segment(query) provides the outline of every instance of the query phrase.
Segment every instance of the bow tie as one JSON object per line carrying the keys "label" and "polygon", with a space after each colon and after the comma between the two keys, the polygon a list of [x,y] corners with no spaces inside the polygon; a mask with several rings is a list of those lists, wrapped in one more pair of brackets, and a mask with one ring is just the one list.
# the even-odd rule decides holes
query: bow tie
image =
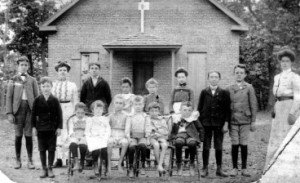
{"label": "bow tie", "polygon": [[184,83],[180,83],[179,86],[182,86],[180,87],[185,86],[188,84]]}
{"label": "bow tie", "polygon": [[24,77],[28,76],[24,73],[22,73],[21,76],[26,76]]}
{"label": "bow tie", "polygon": [[183,127],[187,122],[186,120],[182,119],[181,120],[179,123],[179,126]]}

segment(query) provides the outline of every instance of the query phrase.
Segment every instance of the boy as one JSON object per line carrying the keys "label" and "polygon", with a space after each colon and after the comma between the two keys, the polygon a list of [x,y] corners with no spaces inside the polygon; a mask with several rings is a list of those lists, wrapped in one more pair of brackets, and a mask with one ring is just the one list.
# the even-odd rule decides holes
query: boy
{"label": "boy", "polygon": [[133,101],[134,114],[130,116],[127,117],[125,130],[125,134],[129,142],[128,157],[129,155],[129,177],[133,177],[134,176],[133,171],[133,165],[135,149],[136,149],[137,147],[141,154],[141,160],[142,166],[141,171],[141,175],[145,175],[145,157],[147,146],[145,146],[150,144],[150,143],[146,138],[150,135],[147,133],[147,129],[150,129],[150,118],[143,112],[144,104],[143,97],[141,96],[135,96],[134,100]]}
{"label": "boy", "polygon": [[121,92],[124,99],[124,104],[123,111],[128,115],[133,114],[133,112],[132,101],[135,95],[133,94],[132,93],[132,82],[130,78],[126,77],[123,77],[121,81]]}
{"label": "boy", "polygon": [[94,172],[96,176],[99,175],[98,168],[98,161],[99,155],[101,159],[105,161],[106,165],[106,173],[110,173],[108,171],[108,167],[107,148],[108,140],[111,134],[111,129],[109,123],[109,119],[103,115],[105,109],[105,105],[101,100],[97,100],[91,104],[91,111],[93,112],[94,116],[88,119],[86,126],[85,133],[88,149],[91,152],[93,160],[94,166]]}
{"label": "boy", "polygon": [[28,162],[27,167],[30,169],[35,169],[32,159],[33,144],[32,141],[32,130],[31,121],[30,121],[33,104],[34,99],[39,95],[38,86],[36,79],[30,76],[27,72],[29,68],[29,61],[27,57],[23,56],[17,60],[18,68],[18,74],[12,78],[12,82],[9,82],[7,90],[6,107],[6,113],[10,122],[14,124],[15,134],[15,146],[16,160],[16,164],[13,168],[17,169],[21,168],[22,164],[21,163],[21,155],[22,137],[24,132],[26,142],[26,146],[28,157]]}
{"label": "boy", "polygon": [[93,62],[89,64],[89,72],[91,77],[86,80],[83,85],[81,90],[80,97],[80,101],[86,104],[87,107],[90,108],[90,106],[93,102],[97,100],[101,100],[105,105],[107,107],[104,112],[106,112],[111,102],[111,92],[110,88],[108,84],[100,75],[100,71],[101,67],[99,63]]}
{"label": "boy", "polygon": [[246,76],[246,65],[240,64],[234,67],[235,84],[229,86],[228,90],[230,94],[231,104],[231,112],[230,135],[232,143],[232,158],[233,168],[231,176],[237,176],[238,172],[238,159],[239,147],[241,148],[242,170],[242,175],[249,177],[250,175],[247,169],[248,144],[248,140],[250,131],[255,132],[255,124],[257,108],[257,102],[254,89],[251,84],[245,82],[244,80]]}
{"label": "boy", "polygon": [[178,175],[181,176],[182,174],[182,147],[187,144],[190,154],[190,175],[193,176],[195,175],[195,156],[197,152],[197,145],[201,143],[203,140],[204,131],[202,126],[198,119],[192,116],[193,108],[193,107],[192,103],[187,101],[188,102],[182,102],[180,107],[181,117],[179,121],[174,121],[174,123],[172,127],[171,135],[170,136],[175,146],[176,157],[176,161],[178,170]]}
{"label": "boy", "polygon": [[152,78],[148,80],[145,85],[149,93],[145,98],[145,106],[144,110],[147,114],[149,111],[149,104],[153,102],[157,102],[159,105],[160,111],[160,115],[166,114],[164,112],[164,105],[162,96],[157,93],[158,91],[158,85],[159,85],[158,81],[153,78]]}
{"label": "boy", "polygon": [[[80,102],[75,105],[75,116],[71,117],[67,123],[68,138],[69,144],[70,142],[69,149],[75,161],[75,165],[73,169],[74,170],[79,170],[79,172],[81,172],[84,166],[85,154],[86,156],[87,148],[86,141],[84,132],[85,132],[86,123],[88,119],[89,118],[85,116],[86,106],[84,103]],[[80,151],[80,162],[79,164],[78,153],[78,147]]]}
{"label": "boy", "polygon": [[[166,151],[168,147],[168,142],[167,142],[169,134],[171,128],[171,124],[163,118],[160,115],[160,106],[157,102],[153,102],[149,104],[148,109],[149,107],[150,121],[150,129],[147,129],[148,133],[150,133],[149,138],[148,136],[151,145],[153,145],[155,158],[158,165],[157,170],[160,172],[164,172],[163,163]],[[160,153],[160,149],[161,147],[161,151]]]}
{"label": "boy", "polygon": [[123,172],[122,165],[123,160],[127,150],[129,144],[127,139],[125,136],[125,132],[126,120],[127,116],[123,111],[125,103],[125,101],[122,95],[123,94],[117,94],[114,98],[113,102],[114,108],[114,112],[109,116],[110,120],[111,132],[111,136],[108,142],[108,158],[109,162],[108,165],[109,173],[111,170],[111,161],[110,163],[112,152],[112,148],[119,145],[122,147],[120,156],[118,164],[118,169],[121,174]]}
{"label": "boy", "polygon": [[[58,99],[51,94],[52,84],[52,80],[48,77],[43,77],[40,81],[41,88],[42,94],[35,99],[33,105],[32,116],[31,120],[34,133],[37,134],[38,142],[38,147],[40,152],[40,156],[42,167],[42,174],[39,178],[44,178],[48,176],[50,178],[54,178],[54,173],[53,175],[52,169],[55,153],[57,136],[59,136],[62,128],[63,116],[61,107]],[[48,151],[48,168],[47,170],[46,163],[46,151]]]}
{"label": "boy", "polygon": [[202,177],[208,177],[208,170],[209,156],[211,145],[212,135],[214,138],[214,143],[215,155],[217,167],[216,175],[222,177],[228,177],[222,170],[222,154],[224,133],[228,132],[228,123],[230,120],[230,98],[229,93],[225,90],[219,87],[218,84],[221,78],[221,74],[217,71],[213,71],[208,73],[208,78],[209,86],[205,89],[202,90],[199,99],[198,110],[201,114],[199,119],[204,127],[204,139],[202,156],[203,158],[203,166]]}

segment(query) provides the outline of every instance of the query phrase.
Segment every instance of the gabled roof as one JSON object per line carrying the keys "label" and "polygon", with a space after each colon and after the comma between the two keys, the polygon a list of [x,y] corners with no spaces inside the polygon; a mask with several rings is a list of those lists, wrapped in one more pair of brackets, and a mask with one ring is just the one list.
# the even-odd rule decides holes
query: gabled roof
{"label": "gabled roof", "polygon": [[138,33],[138,34],[125,37],[118,38],[117,40],[107,43],[103,44],[103,47],[108,50],[117,49],[158,49],[156,48],[163,49],[173,49],[178,50],[182,45],[177,43],[171,42],[163,38],[158,37],[156,36],[143,33]]}
{"label": "gabled roof", "polygon": [[[228,9],[219,3],[215,0],[206,0],[209,2],[222,12],[237,24],[237,25],[231,27],[231,30],[234,31],[248,31],[248,26],[243,20],[239,18],[233,13]],[[52,23],[69,10],[77,4],[77,3],[85,1],[86,0],[73,0],[73,1],[64,7],[52,16],[40,26],[40,31],[50,31],[55,32],[56,30],[55,26],[50,26],[51,24]]]}

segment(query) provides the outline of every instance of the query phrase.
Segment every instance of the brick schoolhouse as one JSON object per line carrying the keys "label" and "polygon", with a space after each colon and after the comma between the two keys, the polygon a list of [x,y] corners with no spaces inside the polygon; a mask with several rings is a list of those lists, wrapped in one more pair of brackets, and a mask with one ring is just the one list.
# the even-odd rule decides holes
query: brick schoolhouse
{"label": "brick schoolhouse", "polygon": [[68,60],[72,67],[70,79],[80,87],[88,69],[88,62],[98,61],[102,67],[102,75],[110,84],[113,94],[120,93],[120,79],[126,76],[131,77],[134,83],[133,94],[146,94],[145,83],[151,77],[156,78],[160,84],[159,92],[169,101],[170,93],[176,82],[174,74],[178,67],[185,67],[189,72],[188,83],[195,90],[196,101],[198,99],[200,92],[207,84],[206,80],[208,71],[215,70],[220,71],[222,75],[221,83],[223,86],[233,81],[233,67],[239,62],[239,39],[242,32],[248,31],[248,26],[227,9],[214,0],[74,0],[55,14],[40,26],[40,30],[48,36],[48,50],[49,76],[56,77],[54,66],[59,60]]}

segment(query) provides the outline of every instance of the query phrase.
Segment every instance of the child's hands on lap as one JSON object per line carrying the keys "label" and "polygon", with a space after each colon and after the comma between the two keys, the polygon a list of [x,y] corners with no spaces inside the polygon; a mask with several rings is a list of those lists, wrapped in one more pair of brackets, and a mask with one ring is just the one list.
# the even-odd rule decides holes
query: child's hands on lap
{"label": "child's hands on lap", "polygon": [[56,131],[56,135],[59,136],[61,135],[61,129],[57,129]]}

